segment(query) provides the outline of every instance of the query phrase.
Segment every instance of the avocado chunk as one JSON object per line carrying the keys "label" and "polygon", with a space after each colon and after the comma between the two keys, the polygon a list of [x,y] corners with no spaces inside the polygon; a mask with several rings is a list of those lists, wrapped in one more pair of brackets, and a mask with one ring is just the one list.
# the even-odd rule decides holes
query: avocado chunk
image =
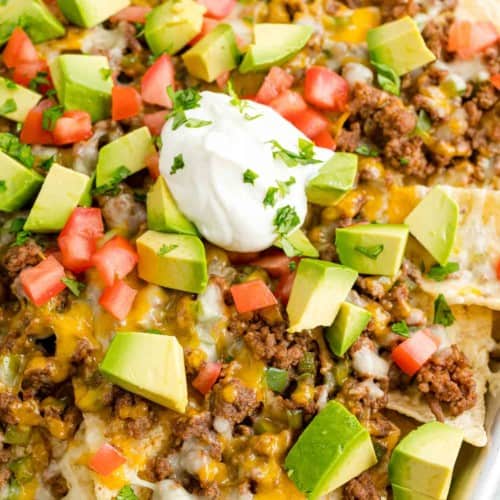
{"label": "avocado chunk", "polygon": [[359,224],[345,228],[337,228],[336,233],[336,246],[339,257],[341,263],[354,269],[362,274],[381,275],[393,276],[397,273],[401,265],[409,232],[407,225],[391,224]]}
{"label": "avocado chunk", "polygon": [[56,164],[54,164],[47,175],[40,191],[31,209],[24,227],[26,231],[38,232],[42,233],[47,232],[56,232],[62,229],[74,209],[79,205],[81,200],[85,195],[91,180],[87,175],[83,174]]}
{"label": "avocado chunk", "polygon": [[96,169],[96,185],[98,188],[102,186],[116,181],[117,172],[121,180],[137,172],[146,167],[146,161],[148,157],[155,153],[151,135],[147,126],[133,131],[106,145],[99,152],[98,161]]}
{"label": "avocado chunk", "polygon": [[124,8],[130,5],[130,0],[58,0],[58,4],[65,17],[72,23],[85,28],[91,28],[104,21]]}
{"label": "avocado chunk", "polygon": [[306,188],[307,197],[310,202],[323,206],[328,206],[333,205],[341,200],[354,185],[357,173],[358,159],[357,155],[350,153],[343,153],[339,152],[334,154],[319,171],[318,175],[309,182]]}
{"label": "avocado chunk", "polygon": [[336,489],[372,466],[377,462],[375,453],[369,433],[359,422],[343,405],[336,401],[330,401],[314,418],[302,433],[286,457],[285,464],[288,474],[299,490],[306,494],[309,500],[314,500]]}
{"label": "avocado chunk", "polygon": [[213,82],[222,74],[235,68],[239,62],[239,53],[233,28],[227,24],[219,24],[216,28],[203,38],[182,56],[189,73],[194,76],[207,82]]}
{"label": "avocado chunk", "polygon": [[[389,476],[391,484],[435,499],[446,500],[451,482],[454,465],[462,443],[463,435],[461,430],[439,422],[429,422],[419,427],[403,438],[393,451],[389,465]],[[406,498],[421,498],[416,496]]]}
{"label": "avocado chunk", "polygon": [[208,279],[207,265],[204,245],[199,238],[191,235],[161,233],[154,231],[146,231],[136,242],[139,256],[138,271],[140,277],[145,281],[168,288],[194,293],[200,293],[205,290]]}
{"label": "avocado chunk", "polygon": [[148,193],[147,198],[147,214],[148,228],[152,230],[161,232],[186,234],[196,236],[198,235],[196,227],[182,214],[170,192],[164,178],[160,176]]}
{"label": "avocado chunk", "polygon": [[368,324],[371,318],[371,314],[365,309],[348,302],[343,302],[340,307],[338,314],[334,322],[326,331],[325,336],[333,353],[340,357],[344,355],[346,351],[350,348],[359,337]]}
{"label": "avocado chunk", "polygon": [[428,48],[425,43],[415,22],[412,18],[405,16],[403,18],[390,22],[369,30],[367,34],[367,41],[368,49],[371,61],[379,64],[383,64],[391,68],[400,76],[431,62],[436,59],[434,55]]}
{"label": "avocado chunk", "polygon": [[110,71],[108,60],[105,56],[70,54],[57,56],[50,65],[51,74],[57,93],[59,101],[66,110],[85,110],[90,114],[93,122],[101,120],[109,117],[111,108],[111,95],[113,82],[109,75]]}
{"label": "avocado chunk", "polygon": [[206,11],[206,8],[193,0],[169,0],[154,8],[147,17],[145,28],[145,37],[148,44],[153,53],[157,55],[166,52],[170,54],[174,54],[181,50],[189,42],[197,35],[201,32],[203,21],[203,16]]}
{"label": "avocado chunk", "polygon": [[29,202],[39,189],[43,182],[43,177],[33,170],[25,167],[4,153],[0,151],[0,211],[11,212],[21,209],[25,204]]}
{"label": "avocado chunk", "polygon": [[313,28],[307,25],[291,24],[277,24],[265,23],[254,25],[254,43],[249,47],[238,70],[242,73],[254,71],[263,71],[268,69],[273,66],[279,66],[293,57],[306,45],[313,32]]}
{"label": "avocado chunk", "polygon": [[401,487],[397,485],[392,485],[391,487],[393,495],[393,500],[435,500],[434,497],[419,493],[409,489]]}
{"label": "avocado chunk", "polygon": [[357,277],[357,272],[347,267],[325,261],[305,258],[299,262],[296,276],[287,307],[290,323],[289,332],[296,332],[321,326],[330,326],[334,320],[342,303],[351,289]]}
{"label": "avocado chunk", "polygon": [[187,405],[187,386],[183,350],[176,337],[167,335],[132,332],[118,332],[113,339],[100,366],[100,371],[113,383],[127,390],[180,413],[184,413]]}
{"label": "avocado chunk", "polygon": [[[24,122],[25,119],[29,111],[38,104],[42,97],[41,95],[15,83],[10,80],[0,77],[0,115],[17,122]],[[2,112],[1,109],[12,109],[8,112]]]}
{"label": "avocado chunk", "polygon": [[[291,246],[294,254],[300,256],[310,257],[317,258],[319,254],[318,250],[314,246],[307,237],[302,230],[299,229],[287,236],[286,239],[287,243]],[[283,243],[282,239],[278,239],[273,245],[279,248],[283,248]]]}
{"label": "avocado chunk", "polygon": [[65,28],[54,16],[41,0],[8,0],[5,2],[0,2],[0,46],[7,41],[16,26],[22,24],[22,26],[34,43],[39,43],[63,36],[65,33]]}
{"label": "avocado chunk", "polygon": [[447,263],[453,248],[458,227],[459,209],[457,202],[448,195],[444,188],[438,186],[431,189],[431,190],[406,218],[405,223],[409,226],[411,234],[417,239],[436,260],[439,264],[444,265]]}

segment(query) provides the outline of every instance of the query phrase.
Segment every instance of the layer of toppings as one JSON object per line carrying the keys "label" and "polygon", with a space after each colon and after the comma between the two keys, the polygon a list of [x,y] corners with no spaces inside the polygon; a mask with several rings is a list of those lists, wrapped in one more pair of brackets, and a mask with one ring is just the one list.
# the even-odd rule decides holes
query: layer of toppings
{"label": "layer of toppings", "polygon": [[[467,1],[455,13],[441,2],[420,3],[385,0],[357,8],[339,2],[200,0],[135,1],[121,0],[0,1],[0,337],[0,497],[11,499],[67,497],[130,500],[146,498],[319,498],[335,490],[348,499],[446,497],[462,439],[480,447],[486,444],[483,397],[487,386],[492,319],[500,288],[498,124],[500,75],[498,26],[479,8],[473,17]],[[388,407],[416,420],[391,415]],[[419,469],[418,482],[408,471]]]}

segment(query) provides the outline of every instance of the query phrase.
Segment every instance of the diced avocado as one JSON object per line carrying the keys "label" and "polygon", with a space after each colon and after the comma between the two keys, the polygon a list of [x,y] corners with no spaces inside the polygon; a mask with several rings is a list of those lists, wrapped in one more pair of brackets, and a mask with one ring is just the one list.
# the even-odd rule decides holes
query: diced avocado
{"label": "diced avocado", "polygon": [[424,494],[419,493],[409,489],[401,487],[397,485],[392,485],[393,500],[436,500],[435,498]]}
{"label": "diced avocado", "polygon": [[[307,257],[311,257],[315,258],[319,256],[319,252],[310,241],[307,237],[302,230],[297,230],[291,234],[286,237],[287,242],[293,247],[294,252],[298,255]],[[279,248],[283,248],[283,244],[280,238],[273,245]]]}
{"label": "diced avocado", "polygon": [[198,78],[208,82],[213,82],[222,74],[233,69],[238,66],[240,53],[238,49],[234,32],[231,26],[227,24],[219,24],[216,28],[207,35],[183,55],[183,60],[190,74]]}
{"label": "diced avocado", "polygon": [[406,218],[405,223],[408,224],[411,234],[418,240],[441,265],[445,265],[449,258],[453,248],[458,227],[459,209],[457,202],[449,196],[447,192],[439,186],[432,189]]}
{"label": "diced avocado", "polygon": [[40,43],[45,41],[63,36],[65,32],[63,25],[57,20],[46,6],[42,0],[8,0],[5,2],[0,2],[0,45],[6,42],[13,30],[17,25],[21,25],[34,43]]}
{"label": "diced avocado", "polygon": [[92,206],[93,198],[93,189],[95,184],[96,172],[94,171],[90,178],[90,180],[84,193],[83,194],[81,199],[79,205],[83,207],[88,207]]}
{"label": "diced avocado", "polygon": [[345,228],[337,228],[336,233],[336,246],[340,261],[344,265],[351,267],[362,274],[394,276],[398,271],[402,262],[408,236],[408,229],[407,225],[387,224],[359,224]]}
{"label": "diced avocado", "polygon": [[25,230],[35,232],[56,232],[62,229],[74,208],[80,204],[80,201],[87,191],[90,178],[86,175],[64,167],[54,163],[47,175],[40,191],[31,209],[24,227]]}
{"label": "diced avocado", "polygon": [[393,451],[389,465],[389,476],[391,484],[440,500],[446,499],[449,491],[454,466],[462,443],[463,435],[461,430],[439,422],[429,422],[419,427],[403,438]]}
{"label": "diced avocado", "polygon": [[365,309],[348,302],[343,302],[340,307],[339,312],[334,322],[326,331],[325,336],[332,352],[338,356],[343,356],[359,337],[368,324],[371,318],[371,314]]}
{"label": "diced avocado", "polygon": [[100,187],[113,181],[118,169],[125,167],[129,172],[123,178],[133,174],[146,167],[146,161],[148,157],[155,153],[151,135],[147,126],[133,131],[106,145],[99,152],[98,161],[96,169],[96,186]]}
{"label": "diced avocado", "polygon": [[109,117],[111,108],[111,95],[113,84],[110,74],[109,60],[105,56],[72,54],[59,55],[50,65],[51,74],[57,93],[59,101],[66,110],[86,110],[91,116],[93,122],[98,121]]}
{"label": "diced avocado", "polygon": [[324,206],[333,205],[342,199],[349,190],[353,188],[357,173],[358,159],[357,155],[350,153],[336,153],[325,164],[320,170],[317,176],[312,179],[308,184],[306,190],[308,200],[313,203]]}
{"label": "diced avocado", "polygon": [[428,48],[425,43],[415,22],[412,18],[406,16],[397,20],[379,26],[368,31],[367,38],[367,42],[370,59],[376,63],[388,66],[394,70],[398,75],[402,75],[431,62],[436,59],[434,55]]}
{"label": "diced avocado", "polygon": [[27,168],[7,155],[0,151],[0,211],[12,212],[21,209],[25,204],[29,202],[39,189],[43,182],[43,177],[33,170]]}
{"label": "diced avocado", "polygon": [[146,231],[136,242],[139,255],[138,273],[142,280],[168,288],[194,293],[200,293],[205,290],[208,279],[205,249],[201,240],[197,236],[176,234],[169,234],[152,231]]}
{"label": "diced avocado", "polygon": [[58,0],[58,4],[65,17],[72,23],[82,27],[91,28],[104,21],[124,8],[130,5],[130,0]]}
{"label": "diced avocado", "polygon": [[306,494],[309,500],[314,500],[338,488],[375,464],[377,460],[369,433],[349,411],[341,403],[331,400],[314,418],[302,433],[286,457],[285,464],[288,474],[299,490]]}
{"label": "diced avocado", "polygon": [[0,78],[0,110],[6,107],[9,103],[13,104],[12,108],[14,110],[5,114],[0,111],[0,115],[17,122],[24,122],[25,119],[29,111],[36,106],[42,97],[41,95],[35,92],[4,78]]}
{"label": "diced avocado", "polygon": [[190,41],[201,32],[203,21],[203,16],[206,11],[206,8],[193,0],[169,0],[154,8],[150,13],[147,18],[145,29],[145,37],[148,44],[153,53],[157,55],[166,52],[170,54],[174,54],[181,50]]}
{"label": "diced avocado", "polygon": [[183,350],[176,337],[167,335],[131,332],[118,332],[113,339],[100,366],[100,371],[113,383],[127,390],[175,411],[184,413],[187,405],[187,386]]}
{"label": "diced avocado", "polygon": [[196,227],[182,214],[170,192],[164,178],[160,176],[147,195],[147,212],[148,228],[155,231],[179,233],[197,236],[198,234]]}
{"label": "diced avocado", "polygon": [[262,71],[274,66],[279,66],[293,57],[304,47],[313,33],[313,29],[311,26],[295,24],[277,24],[265,23],[254,25],[254,42],[249,48],[239,68],[240,73],[246,73],[252,71]]}
{"label": "diced avocado", "polygon": [[321,326],[330,326],[334,320],[342,303],[351,289],[357,277],[357,272],[347,267],[326,261],[304,258],[299,263],[296,276],[287,307],[290,323],[289,332],[296,332]]}

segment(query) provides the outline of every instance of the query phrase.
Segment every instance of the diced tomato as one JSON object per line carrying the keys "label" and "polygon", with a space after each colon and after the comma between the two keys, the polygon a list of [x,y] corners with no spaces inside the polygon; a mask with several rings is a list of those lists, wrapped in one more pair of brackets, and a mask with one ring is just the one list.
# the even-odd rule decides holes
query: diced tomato
{"label": "diced tomato", "polygon": [[271,291],[262,280],[256,280],[232,286],[230,289],[236,308],[239,313],[243,313],[257,310],[277,304],[277,300]]}
{"label": "diced tomato", "polygon": [[147,6],[130,6],[123,9],[114,15],[110,17],[110,22],[116,23],[122,21],[126,21],[132,23],[137,23],[144,24],[146,21],[146,16],[151,12],[152,8]]}
{"label": "diced tomato", "polygon": [[43,94],[53,87],[48,72],[48,66],[45,60],[39,60],[35,62],[19,64],[14,69],[13,75],[12,77],[13,81],[20,85],[28,87],[33,79],[40,73],[47,73],[47,77],[48,84],[44,84],[38,85],[37,89]]}
{"label": "diced tomato", "polygon": [[270,70],[256,95],[256,101],[265,104],[267,104],[284,92],[290,89],[293,84],[294,77],[278,66],[274,66]]}
{"label": "diced tomato", "polygon": [[278,250],[274,251],[273,251],[252,262],[252,265],[258,266],[262,268],[267,271],[270,276],[275,277],[280,277],[288,274],[291,272],[290,265],[292,261],[296,261],[299,259],[292,259],[288,257],[281,251]]}
{"label": "diced tomato", "polygon": [[167,87],[174,86],[174,66],[171,57],[166,54],[161,55],[145,73],[142,79],[141,88],[141,93],[143,101],[165,107],[170,108],[172,104],[170,98],[167,93]]}
{"label": "diced tomato", "polygon": [[140,95],[135,88],[123,86],[114,86],[112,92],[112,119],[116,121],[122,120],[134,117],[138,115],[141,109],[141,99]]}
{"label": "diced tomato", "polygon": [[60,293],[66,287],[61,280],[65,277],[65,272],[63,267],[53,255],[51,255],[34,267],[24,269],[19,276],[25,293],[36,306],[41,306]]}
{"label": "diced tomato", "polygon": [[234,252],[228,251],[227,254],[231,264],[240,265],[248,264],[255,260],[260,256],[260,252],[249,252],[245,253],[239,252]]}
{"label": "diced tomato", "polygon": [[159,176],[160,175],[159,164],[159,155],[157,152],[147,157],[145,162],[148,169],[150,175],[152,179],[156,180]]}
{"label": "diced tomato", "polygon": [[58,238],[58,244],[61,251],[61,261],[64,267],[75,273],[79,273],[84,271],[92,266],[91,258],[96,249],[96,241],[77,234],[69,235],[64,235],[60,234]]}
{"label": "diced tomato", "polygon": [[61,235],[79,235],[87,238],[96,240],[102,237],[104,233],[104,227],[101,209],[99,208],[93,208],[77,207],[72,212],[61,233]]}
{"label": "diced tomato", "polygon": [[313,142],[314,142],[316,146],[334,150],[336,148],[336,144],[331,133],[326,129],[313,138]]}
{"label": "diced tomato", "polygon": [[66,145],[88,140],[92,135],[92,123],[90,114],[84,111],[71,110],[64,112],[63,116],[58,119],[52,132],[54,139],[55,145]]}
{"label": "diced tomato", "polygon": [[498,280],[500,280],[500,258],[499,258],[496,265],[496,275]]}
{"label": "diced tomato", "polygon": [[295,278],[297,272],[292,272],[281,277],[276,287],[275,292],[275,296],[285,305],[288,303],[291,292]]}
{"label": "diced tomato", "polygon": [[9,68],[13,68],[17,65],[38,62],[39,57],[35,47],[29,37],[22,28],[16,27],[13,32],[8,41],[5,49],[3,53],[3,60],[5,65]]}
{"label": "diced tomato", "polygon": [[456,19],[450,28],[448,42],[448,50],[451,52],[456,52],[459,58],[464,59],[468,59],[492,45],[496,43],[499,38],[499,34],[492,22],[482,21],[471,22],[470,20]]}
{"label": "diced tomato", "polygon": [[169,112],[165,110],[164,111],[160,111],[152,113],[145,114],[143,117],[144,125],[148,127],[152,135],[159,136],[161,133],[162,129],[166,122]]}
{"label": "diced tomato", "polygon": [[99,300],[100,305],[107,311],[117,319],[121,321],[127,317],[132,307],[134,301],[138,291],[131,287],[121,280],[116,280],[113,285],[105,288]]}
{"label": "diced tomato", "polygon": [[120,236],[116,236],[108,241],[99,249],[95,252],[91,259],[92,263],[97,269],[106,286],[112,286],[116,279],[122,279],[133,270],[138,261],[138,255],[130,243],[124,238]]}
{"label": "diced tomato", "polygon": [[21,142],[27,144],[54,145],[54,138],[51,132],[44,129],[42,125],[43,121],[43,111],[55,105],[53,101],[47,100],[42,101],[28,113],[21,130],[20,137]]}
{"label": "diced tomato", "polygon": [[496,89],[500,90],[500,73],[498,74],[492,75],[490,78],[490,80],[492,84]]}
{"label": "diced tomato", "polygon": [[287,90],[281,94],[276,98],[269,102],[269,106],[271,107],[281,115],[285,118],[289,119],[290,116],[294,116],[306,110],[308,106],[302,96],[298,92]]}
{"label": "diced tomato", "polygon": [[344,111],[347,105],[349,94],[349,89],[347,81],[339,75],[328,68],[317,66],[312,66],[306,70],[304,96],[307,102],[320,109],[332,111]]}
{"label": "diced tomato", "polygon": [[105,442],[99,449],[89,460],[89,467],[100,475],[106,476],[110,474],[115,470],[126,462],[126,458],[115,448],[111,445]]}
{"label": "diced tomato", "polygon": [[429,330],[419,330],[413,334],[410,338],[406,340],[393,349],[391,356],[392,359],[404,373],[412,377],[437,350],[439,346],[439,339],[432,334]]}
{"label": "diced tomato", "polygon": [[206,14],[211,17],[218,19],[222,19],[228,16],[232,11],[236,5],[236,0],[197,0],[208,9],[207,10]]}
{"label": "diced tomato", "polygon": [[192,46],[199,42],[203,38],[219,25],[221,21],[208,17],[204,17],[202,27],[200,33],[189,42],[188,45]]}
{"label": "diced tomato", "polygon": [[286,118],[292,123],[309,138],[312,139],[328,128],[329,124],[328,120],[319,112],[311,108],[307,108],[307,109]]}
{"label": "diced tomato", "polygon": [[211,362],[204,364],[195,378],[192,383],[193,387],[197,390],[204,395],[208,394],[220,375],[222,367],[221,363],[215,362]]}
{"label": "diced tomato", "polygon": [[231,75],[230,71],[226,71],[219,75],[216,79],[216,83],[219,89],[224,90],[229,80]]}

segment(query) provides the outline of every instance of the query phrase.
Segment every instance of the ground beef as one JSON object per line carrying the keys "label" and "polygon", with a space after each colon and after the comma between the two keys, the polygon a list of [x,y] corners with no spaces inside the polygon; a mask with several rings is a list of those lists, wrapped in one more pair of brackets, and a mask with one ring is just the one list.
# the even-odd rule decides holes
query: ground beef
{"label": "ground beef", "polygon": [[409,290],[406,283],[397,283],[388,293],[381,302],[381,304],[387,311],[391,313],[392,321],[397,321],[406,320],[412,310],[411,306],[409,303]]}
{"label": "ground beef", "polygon": [[447,51],[449,30],[454,17],[451,12],[429,20],[426,24],[422,32],[422,34],[427,46],[434,54],[438,59],[445,60],[450,60],[454,55]]}
{"label": "ground beef", "polygon": [[12,425],[18,425],[18,418],[19,417],[15,416],[14,409],[18,402],[17,398],[13,394],[9,392],[0,392],[0,421]]}
{"label": "ground beef", "polygon": [[158,456],[154,461],[153,468],[154,478],[152,479],[154,482],[159,481],[166,479],[172,475],[173,469],[168,456]]}
{"label": "ground beef", "polygon": [[380,5],[382,17],[384,22],[389,21],[395,20],[407,15],[412,16],[419,12],[419,3],[414,0],[377,0],[372,3],[375,5]]}
{"label": "ground beef", "polygon": [[11,449],[3,448],[1,443],[0,446],[0,488],[4,486],[7,482],[11,476],[11,472],[7,465],[11,458]]}
{"label": "ground beef", "polygon": [[359,144],[361,135],[361,128],[359,123],[355,122],[350,125],[350,129],[341,129],[336,139],[336,148],[338,151],[353,152],[355,151]]}
{"label": "ground beef", "polygon": [[[339,400],[360,420],[369,420],[372,414],[385,407],[386,407],[388,398],[387,395],[389,384],[387,379],[378,380],[376,384],[370,380],[360,381],[354,378],[350,377],[343,384],[340,392],[338,396]],[[371,393],[369,384],[375,384],[380,390],[380,394],[374,395]]]}
{"label": "ground beef", "polygon": [[385,146],[384,150],[384,154],[388,164],[394,169],[403,171],[407,175],[414,176],[421,179],[424,179],[435,172],[435,166],[428,162],[423,150],[423,143],[421,138],[417,136],[411,137],[399,137],[391,139]]}
{"label": "ground beef", "polygon": [[[447,413],[456,416],[473,407],[477,400],[476,388],[472,370],[465,356],[457,346],[455,345],[438,352],[421,368],[416,378],[418,388],[429,400],[433,401],[431,408],[436,414],[436,403]],[[439,416],[443,417],[438,409]]]}
{"label": "ground beef", "polygon": [[384,286],[384,282],[386,278],[382,277],[368,276],[358,276],[356,283],[356,288],[363,293],[373,298],[377,299],[381,299],[385,295],[386,291],[386,287]]}
{"label": "ground beef", "polygon": [[346,484],[343,489],[344,500],[380,500],[380,496],[371,478],[369,473],[365,472],[353,479]]}
{"label": "ground beef", "polygon": [[212,407],[214,415],[224,418],[233,424],[241,423],[245,418],[253,414],[259,404],[254,390],[247,387],[238,379],[222,379],[214,387],[212,393]]}
{"label": "ground beef", "polygon": [[41,262],[44,254],[42,248],[33,240],[29,238],[23,245],[10,247],[5,254],[1,263],[7,272],[10,278],[15,278],[25,267],[34,266]]}
{"label": "ground beef", "polygon": [[477,87],[473,100],[481,110],[486,111],[492,108],[496,103],[500,94],[491,83],[487,82]]}
{"label": "ground beef", "polygon": [[483,113],[474,100],[465,102],[464,107],[468,117],[468,122],[470,127],[474,127],[478,126],[481,119]]}
{"label": "ground beef", "polygon": [[65,497],[69,492],[69,488],[65,478],[62,474],[59,473],[54,475],[44,475],[43,479],[45,483],[48,487],[51,493],[55,499],[61,499]]}
{"label": "ground beef", "polygon": [[125,421],[126,429],[134,438],[139,439],[145,437],[155,422],[155,416],[150,406],[149,402],[139,396],[117,389],[113,410],[115,415],[120,419]]}

